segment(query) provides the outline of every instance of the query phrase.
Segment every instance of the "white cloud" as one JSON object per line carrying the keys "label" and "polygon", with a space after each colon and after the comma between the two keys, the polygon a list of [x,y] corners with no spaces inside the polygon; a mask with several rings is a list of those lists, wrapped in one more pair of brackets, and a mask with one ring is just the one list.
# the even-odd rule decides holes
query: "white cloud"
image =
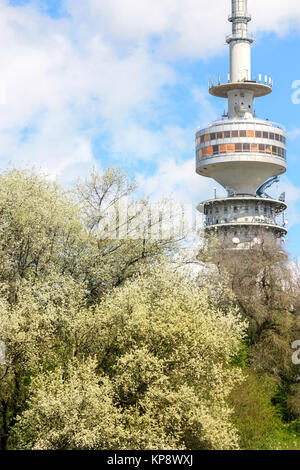
{"label": "white cloud", "polygon": [[[171,68],[154,58],[142,47],[136,47],[122,56],[101,35],[91,13],[86,20],[76,17],[57,20],[41,14],[32,6],[14,8],[1,4],[0,9],[0,24],[2,49],[0,49],[1,79],[6,89],[6,102],[0,109],[0,157],[3,165],[9,158],[17,162],[30,160],[38,165],[46,166],[50,171],[60,175],[73,165],[77,166],[81,163],[93,164],[92,142],[95,137],[105,133],[111,134],[113,148],[120,140],[120,133],[125,134],[128,127],[128,149],[137,155],[137,149],[129,136],[135,132],[142,139],[143,135],[151,135],[147,128],[134,119],[137,113],[149,113],[153,104],[161,98],[161,91],[165,84],[173,84],[175,75]],[[26,129],[26,138],[24,141],[24,129]]]}
{"label": "white cloud", "polygon": [[[226,19],[231,10],[231,1],[215,0],[208,2],[202,2],[198,0],[163,0],[156,1],[150,0],[115,0],[111,2],[104,0],[65,0],[65,5],[75,19],[85,24],[92,21],[92,24],[97,26],[106,40],[120,50],[141,45],[145,48],[154,37],[159,54],[167,58],[204,58],[227,51],[223,46],[226,32],[230,33],[230,26]],[[253,13],[254,20],[250,27],[253,31],[272,32],[281,35],[287,34],[292,28],[298,28],[300,23],[300,4],[298,0],[287,0],[283,3],[279,1],[269,0],[248,0],[248,10]],[[87,28],[82,28],[81,33],[85,36]]]}
{"label": "white cloud", "polygon": [[140,186],[146,194],[150,195],[152,200],[158,200],[167,197],[172,197],[172,199],[180,203],[197,205],[202,201],[214,196],[214,188],[218,187],[218,195],[221,196],[225,193],[224,189],[211,179],[202,177],[196,174],[195,169],[195,160],[193,159],[177,162],[173,158],[165,161],[159,166],[158,171],[153,175],[147,178],[140,174],[138,179]]}
{"label": "white cloud", "polygon": [[288,131],[287,135],[289,139],[294,140],[300,136],[300,128],[295,128],[295,126],[292,130]]}
{"label": "white cloud", "polygon": [[300,24],[300,2],[297,0],[285,0],[284,2],[271,0],[250,0],[248,3],[249,9],[253,14],[254,21],[253,22],[253,31],[269,32],[273,32],[281,36],[288,34],[292,29],[298,33],[297,30]]}
{"label": "white cloud", "polygon": [[[224,0],[217,0],[213,2],[200,4],[199,0],[161,0],[154,2],[150,0],[115,0],[111,2],[100,0],[86,0],[85,5],[85,11],[90,11],[107,38],[118,47],[125,41],[128,46],[132,44],[145,44],[154,37],[159,40],[159,51],[162,56],[170,58],[185,57],[203,57],[212,52],[216,53],[220,45],[224,43],[224,28],[215,27],[225,23],[228,8]],[[67,3],[72,11],[80,15],[84,14],[82,3],[78,0],[67,0]]]}

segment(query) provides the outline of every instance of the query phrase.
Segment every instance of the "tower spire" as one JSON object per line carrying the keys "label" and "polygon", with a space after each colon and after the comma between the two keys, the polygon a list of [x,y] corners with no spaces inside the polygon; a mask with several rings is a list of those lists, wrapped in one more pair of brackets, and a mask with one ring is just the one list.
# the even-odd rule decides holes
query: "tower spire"
{"label": "tower spire", "polygon": [[233,36],[241,37],[247,39],[247,24],[251,21],[251,17],[248,13],[247,6],[247,0],[232,0],[232,15],[229,17],[229,21],[232,22],[232,32]]}
{"label": "tower spire", "polygon": [[232,0],[232,14],[229,18],[229,20],[232,24],[232,34],[227,38],[227,42],[230,46],[230,81],[235,82],[246,80],[251,80],[251,45],[253,40],[248,33],[248,23],[251,19],[247,12],[247,0]]}
{"label": "tower spire", "polygon": [[229,79],[227,83],[210,86],[209,92],[214,96],[228,98],[228,115],[229,119],[254,119],[254,98],[265,96],[272,92],[272,79],[268,76],[263,84],[260,79],[258,82],[252,78],[251,65],[251,46],[254,40],[248,33],[248,24],[251,20],[251,16],[247,12],[247,0],[232,0],[232,12],[228,19],[232,24],[232,33],[226,39],[230,49],[230,68]]}

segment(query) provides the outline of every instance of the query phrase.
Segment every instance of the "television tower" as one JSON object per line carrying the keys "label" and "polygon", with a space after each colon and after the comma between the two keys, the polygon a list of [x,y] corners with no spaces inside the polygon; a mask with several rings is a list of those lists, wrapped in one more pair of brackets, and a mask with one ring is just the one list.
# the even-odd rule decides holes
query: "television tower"
{"label": "television tower", "polygon": [[278,176],[286,172],[286,131],[282,126],[257,118],[254,111],[254,99],[268,95],[272,92],[273,82],[271,77],[259,75],[257,80],[252,78],[251,69],[251,46],[253,39],[248,32],[248,23],[252,20],[247,11],[247,0],[232,0],[232,15],[228,18],[232,25],[232,34],[226,38],[230,51],[230,70],[227,83],[222,83],[219,77],[217,83],[209,82],[209,91],[211,95],[228,100],[228,113],[205,129],[198,129],[196,135],[196,170],[199,175],[212,178],[226,189],[228,197],[218,198],[215,191],[215,198],[200,204],[197,209],[205,215],[205,233],[209,234],[215,230],[221,242],[230,247],[240,249],[246,249],[262,242],[262,239],[283,239],[287,232],[284,212],[287,207],[284,193],[277,199],[270,198],[265,191],[279,180]]}

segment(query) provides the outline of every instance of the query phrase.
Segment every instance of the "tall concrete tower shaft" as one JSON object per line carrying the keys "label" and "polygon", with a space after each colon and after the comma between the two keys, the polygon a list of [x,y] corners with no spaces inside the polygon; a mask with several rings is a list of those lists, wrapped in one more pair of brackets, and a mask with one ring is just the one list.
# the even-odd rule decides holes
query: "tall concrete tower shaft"
{"label": "tall concrete tower shaft", "polygon": [[271,76],[259,74],[257,78],[253,78],[251,68],[251,47],[253,39],[248,32],[248,24],[251,20],[247,7],[247,0],[232,0],[232,12],[228,19],[232,25],[232,32],[226,39],[230,49],[230,72],[226,83],[210,81],[209,86],[210,95],[228,100],[228,114],[221,120],[213,123],[205,129],[198,129],[196,136],[196,154],[197,158],[196,171],[200,175],[212,178],[227,190],[228,198],[214,199],[200,204],[199,209],[205,213],[206,232],[210,232],[214,227],[226,241],[234,239],[238,247],[242,248],[263,236],[282,237],[286,234],[285,222],[279,223],[278,218],[282,216],[286,206],[283,195],[278,200],[268,197],[264,191],[265,186],[270,186],[277,176],[286,172],[286,132],[282,126],[257,118],[254,111],[254,100],[272,93],[273,82]]}
{"label": "tall concrete tower shaft", "polygon": [[232,0],[232,15],[229,19],[232,23],[232,35],[226,39],[230,46],[230,73],[231,81],[235,82],[245,80],[251,80],[251,45],[254,40],[248,36],[248,22],[252,19],[247,13],[247,0]]}

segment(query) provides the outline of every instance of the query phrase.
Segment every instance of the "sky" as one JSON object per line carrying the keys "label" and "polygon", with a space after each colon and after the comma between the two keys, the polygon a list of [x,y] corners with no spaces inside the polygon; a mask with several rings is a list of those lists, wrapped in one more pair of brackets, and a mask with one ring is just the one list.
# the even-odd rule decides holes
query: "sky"
{"label": "sky", "polygon": [[[195,206],[201,201],[211,198],[216,184],[213,180],[196,175],[194,141],[196,128],[218,119],[226,108],[226,101],[208,95],[208,80],[219,75],[226,82],[229,65],[229,56],[225,36],[230,33],[231,26],[227,19],[231,9],[231,0],[83,0],[0,0],[0,169],[10,166],[34,166],[67,186],[80,177],[86,177],[94,166],[102,171],[109,166],[119,166],[138,179],[141,194],[148,194],[155,200],[169,195],[181,202]],[[300,257],[300,100],[300,0],[248,0],[248,9],[253,19],[248,28],[255,36],[252,52],[252,79],[260,73],[272,76],[274,83],[273,94],[255,101],[256,116],[285,125],[288,133],[288,171],[272,189],[274,198],[287,191],[289,230],[287,247],[293,257]],[[218,187],[218,194],[224,194],[222,188]]]}

